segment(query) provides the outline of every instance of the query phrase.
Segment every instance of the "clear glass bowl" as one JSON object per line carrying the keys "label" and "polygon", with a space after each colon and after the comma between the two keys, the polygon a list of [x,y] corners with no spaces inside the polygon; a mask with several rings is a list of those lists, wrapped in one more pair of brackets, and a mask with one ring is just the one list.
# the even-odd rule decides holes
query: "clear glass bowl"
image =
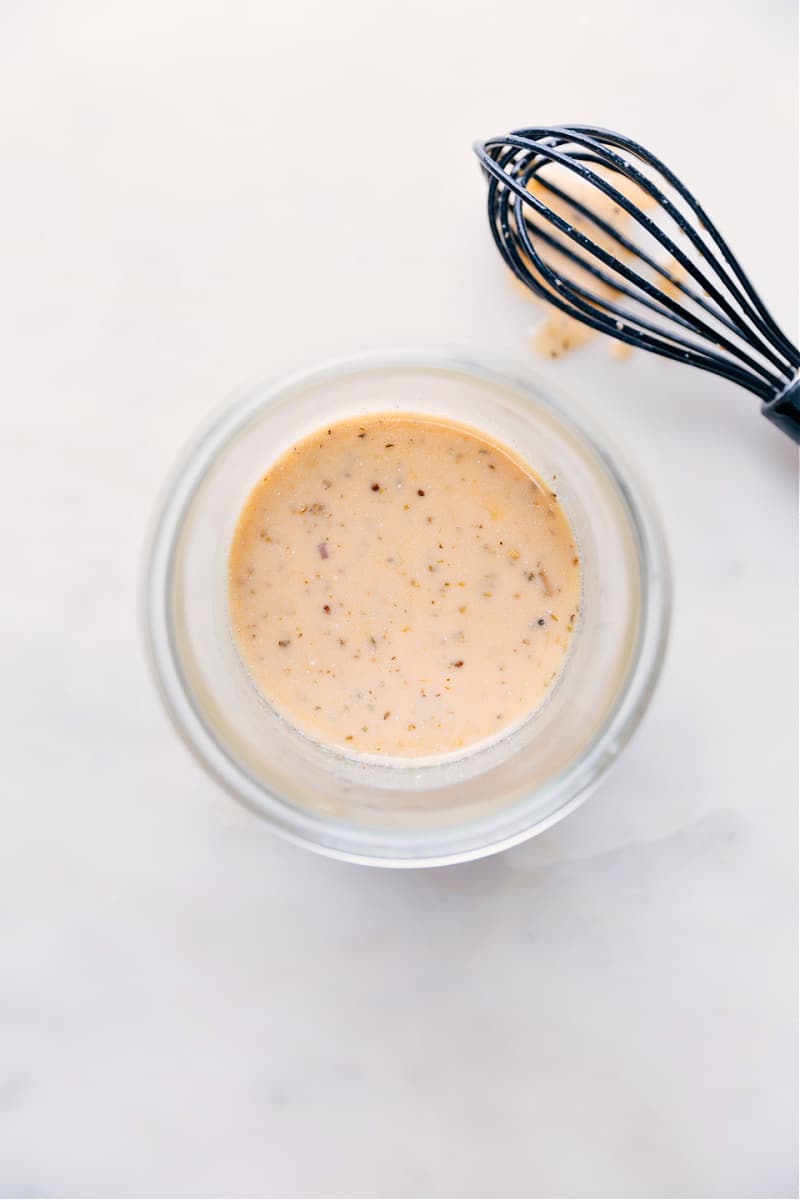
{"label": "clear glass bowl", "polygon": [[[653,691],[665,649],[669,609],[668,567],[662,536],[650,507],[616,457],[550,397],[550,389],[523,370],[456,353],[394,352],[336,361],[256,392],[226,411],[185,454],[163,503],[151,546],[145,589],[147,639],[157,684],[174,724],[201,763],[231,793],[288,838],[323,853],[351,861],[399,867],[447,864],[491,854],[543,831],[585,800],[630,738]],[[583,564],[583,611],[564,670],[545,704],[520,728],[490,746],[442,763],[396,765],[361,762],[313,742],[282,720],[256,692],[239,659],[227,624],[226,564],[229,539],[246,496],[266,467],[295,441],[327,422],[372,411],[408,411],[458,419],[510,446],[543,477],[558,476],[558,496],[574,528]]]}

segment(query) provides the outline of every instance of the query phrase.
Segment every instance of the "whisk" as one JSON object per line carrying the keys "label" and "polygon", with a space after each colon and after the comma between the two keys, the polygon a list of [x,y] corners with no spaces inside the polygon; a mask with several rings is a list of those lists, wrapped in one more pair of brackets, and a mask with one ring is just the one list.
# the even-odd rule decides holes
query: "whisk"
{"label": "whisk", "polygon": [[[712,372],[746,388],[762,400],[762,412],[791,438],[800,443],[800,352],[776,324],[720,233],[682,182],[652,153],[627,137],[600,127],[573,125],[525,128],[473,146],[488,178],[488,212],[493,238],[506,264],[523,284],[572,318],[628,344]],[[595,189],[631,218],[630,236],[592,208]],[[570,191],[561,186],[571,175],[584,182]],[[562,200],[560,210],[550,205]]]}

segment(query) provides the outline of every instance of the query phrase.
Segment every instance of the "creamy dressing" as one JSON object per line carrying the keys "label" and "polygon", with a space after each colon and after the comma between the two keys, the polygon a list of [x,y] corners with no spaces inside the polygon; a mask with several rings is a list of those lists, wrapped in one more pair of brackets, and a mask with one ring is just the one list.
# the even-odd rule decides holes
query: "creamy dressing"
{"label": "creamy dressing", "polygon": [[574,535],[557,498],[557,480],[543,481],[507,450],[466,426],[408,414],[386,414],[333,424],[298,443],[270,468],[249,494],[230,546],[228,592],[230,623],[237,649],[258,690],[282,716],[314,739],[357,755],[408,757],[444,755],[497,736],[538,709],[561,670],[580,608],[581,573]]}
{"label": "creamy dressing", "polygon": [[[527,186],[532,195],[569,223],[573,229],[586,235],[600,248],[612,254],[623,263],[633,262],[634,255],[569,202],[570,197],[586,206],[612,229],[630,240],[636,237],[635,222],[623,208],[599,190],[565,170],[552,170],[546,178],[559,186],[566,196],[556,196],[534,178]],[[536,355],[547,358],[558,358],[594,338],[597,331],[551,305],[512,275],[513,284],[526,298],[547,309],[547,316],[531,335],[530,344]],[[557,273],[597,297],[609,300],[619,298],[619,292],[561,254],[557,247],[542,245],[537,247],[544,261]],[[645,212],[653,208],[656,202],[632,181],[596,166],[596,173],[607,178],[619,192]],[[563,234],[543,219],[538,219],[552,238],[600,266],[588,253],[578,248]],[[612,339],[609,343],[610,354],[617,359],[627,359],[633,352],[632,345]],[[658,277],[658,286],[669,296],[678,293],[674,286]],[[677,265],[671,262],[663,264],[675,274]],[[526,262],[527,267],[536,275],[532,262]]]}

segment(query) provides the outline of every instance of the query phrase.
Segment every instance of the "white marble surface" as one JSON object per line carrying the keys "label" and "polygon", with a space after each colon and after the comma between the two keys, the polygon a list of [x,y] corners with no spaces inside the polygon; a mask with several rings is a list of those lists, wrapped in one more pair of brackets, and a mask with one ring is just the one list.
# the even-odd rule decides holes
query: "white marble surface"
{"label": "white marble surface", "polygon": [[159,486],[178,448],[212,406],[286,356],[439,333],[521,351],[535,315],[506,284],[484,225],[482,185],[469,151],[472,138],[538,119],[598,121],[642,136],[686,177],[714,213],[783,322],[796,319],[796,21],[790,0],[627,2],[385,3],[4,3],[0,9],[2,525],[2,836],[0,840],[0,1195],[94,1196],[787,1196],[796,1194],[796,457],[742,392],[656,360],[615,364],[599,343],[545,371],[583,397],[649,478],[668,528],[676,581],[674,633],[662,685],[634,744],[590,804],[539,840],[478,865],[414,874],[342,866],[286,845],[220,793],[179,745],[158,705],[142,659],[135,601],[143,535]]}

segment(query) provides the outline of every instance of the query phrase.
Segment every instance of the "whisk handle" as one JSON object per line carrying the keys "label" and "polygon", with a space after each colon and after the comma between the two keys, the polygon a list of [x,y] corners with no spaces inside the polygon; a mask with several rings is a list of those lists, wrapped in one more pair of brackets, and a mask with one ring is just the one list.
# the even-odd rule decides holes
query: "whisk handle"
{"label": "whisk handle", "polygon": [[780,429],[797,443],[800,443],[800,378],[798,378],[782,393],[773,399],[764,403],[762,407],[762,413]]}

